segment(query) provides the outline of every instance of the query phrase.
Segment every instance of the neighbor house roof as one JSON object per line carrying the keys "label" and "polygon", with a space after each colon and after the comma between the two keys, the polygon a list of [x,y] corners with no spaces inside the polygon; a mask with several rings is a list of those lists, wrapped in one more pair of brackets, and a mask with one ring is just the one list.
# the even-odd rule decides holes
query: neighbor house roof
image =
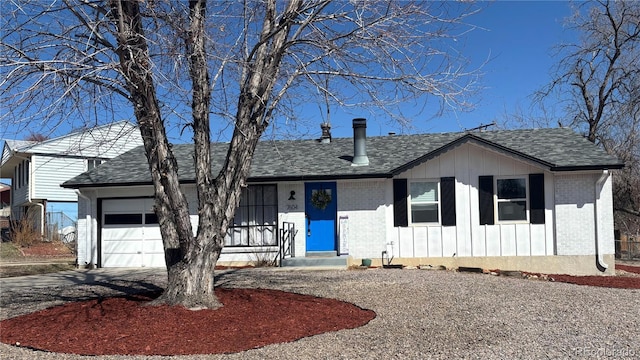
{"label": "neighbor house roof", "polygon": [[[471,143],[527,161],[552,171],[563,171],[616,169],[624,166],[620,161],[569,129],[557,128],[553,129],[511,130],[500,131],[378,136],[365,139],[369,165],[363,166],[351,166],[354,149],[353,138],[335,138],[329,143],[323,143],[317,140],[285,140],[261,141],[256,148],[248,181],[252,182],[371,178],[390,178],[462,144]],[[103,164],[97,168],[68,180],[61,186],[71,188],[151,184],[151,178],[143,147],[140,146]],[[193,144],[173,145],[173,150],[179,165],[179,179],[186,183],[195,181],[193,153]],[[212,143],[212,173],[216,173],[221,169],[229,143]]]}
{"label": "neighbor house roof", "polygon": [[0,177],[11,177],[16,166],[25,159],[35,155],[75,158],[98,158],[107,159],[112,158],[135,146],[142,144],[140,134],[136,125],[126,120],[115,122],[79,130],[54,138],[41,141],[5,140],[2,151],[2,157],[0,161]]}

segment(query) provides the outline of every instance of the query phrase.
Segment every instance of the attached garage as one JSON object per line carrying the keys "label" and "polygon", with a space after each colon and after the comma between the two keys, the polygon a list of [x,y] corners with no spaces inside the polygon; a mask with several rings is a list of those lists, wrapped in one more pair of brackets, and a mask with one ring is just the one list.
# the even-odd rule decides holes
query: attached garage
{"label": "attached garage", "polygon": [[163,246],[157,217],[153,210],[154,198],[129,198],[127,199],[101,199],[101,218],[100,242],[101,267],[165,267]]}

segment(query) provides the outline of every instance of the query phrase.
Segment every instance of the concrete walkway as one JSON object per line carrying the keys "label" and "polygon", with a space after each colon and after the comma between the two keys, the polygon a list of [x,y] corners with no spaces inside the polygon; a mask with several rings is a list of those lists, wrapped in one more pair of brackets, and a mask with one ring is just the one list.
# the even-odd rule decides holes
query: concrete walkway
{"label": "concrete walkway", "polygon": [[0,278],[0,291],[11,291],[34,288],[53,287],[73,285],[104,283],[108,283],[117,280],[139,279],[148,275],[156,275],[166,273],[165,268],[101,268],[99,269],[82,269],[45,274],[18,277]]}

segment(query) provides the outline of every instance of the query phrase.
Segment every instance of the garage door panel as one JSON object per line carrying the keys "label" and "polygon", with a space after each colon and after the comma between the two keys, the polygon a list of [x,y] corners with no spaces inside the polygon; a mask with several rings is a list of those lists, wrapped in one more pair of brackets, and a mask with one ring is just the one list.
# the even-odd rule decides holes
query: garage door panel
{"label": "garage door panel", "polygon": [[129,228],[121,227],[119,228],[103,228],[102,237],[103,241],[128,239],[127,240],[143,240],[143,230],[141,227],[135,228]]}
{"label": "garage door panel", "polygon": [[103,267],[141,267],[142,257],[140,254],[130,254],[113,253],[105,255],[103,262]]}
{"label": "garage door panel", "polygon": [[166,266],[164,258],[164,253],[154,253],[152,254],[145,254],[144,257],[144,266],[149,267],[164,267]]}
{"label": "garage door panel", "polygon": [[122,241],[107,241],[103,242],[103,251],[106,253],[139,254],[142,250],[142,241],[120,240]]}
{"label": "garage door panel", "polygon": [[143,243],[143,251],[146,253],[162,253],[164,252],[163,245],[161,240],[145,240]]}
{"label": "garage door panel", "polygon": [[148,226],[148,225],[144,227],[144,231],[145,239],[162,239],[161,234],[159,226],[155,225],[152,225]]}

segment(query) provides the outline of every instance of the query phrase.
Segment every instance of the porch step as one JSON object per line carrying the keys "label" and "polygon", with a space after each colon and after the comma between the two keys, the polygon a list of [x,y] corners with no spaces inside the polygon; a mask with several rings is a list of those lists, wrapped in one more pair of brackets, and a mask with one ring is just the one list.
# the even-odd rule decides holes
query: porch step
{"label": "porch step", "polygon": [[287,258],[282,260],[282,267],[342,267],[346,268],[347,264],[347,257],[341,257],[335,256],[331,257],[326,256],[322,257],[303,257]]}
{"label": "porch step", "polygon": [[322,257],[320,258],[333,257],[337,257],[337,251],[308,251],[305,256],[309,258],[315,258]]}

